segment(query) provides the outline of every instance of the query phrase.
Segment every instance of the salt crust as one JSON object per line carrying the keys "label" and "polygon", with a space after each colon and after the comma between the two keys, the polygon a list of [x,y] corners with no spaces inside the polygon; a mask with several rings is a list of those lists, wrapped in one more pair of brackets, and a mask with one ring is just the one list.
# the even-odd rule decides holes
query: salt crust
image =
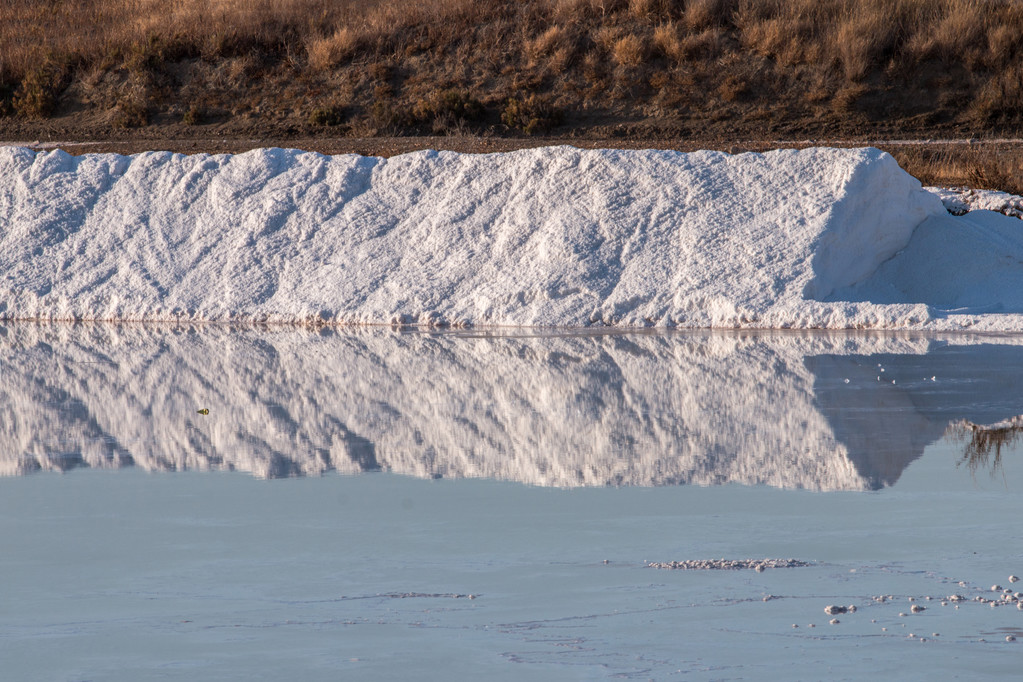
{"label": "salt crust", "polygon": [[878,149],[806,149],[731,156],[717,152],[586,150],[558,147],[489,155],[419,152],[386,159],[349,155],[332,157],[292,150],[262,149],[239,155],[181,155],[154,151],[133,156],[69,154],[0,147],[0,319],[219,320],[301,323],[550,326],[604,325],[685,327],[1023,329],[1021,315],[950,314],[915,299],[879,303],[862,294],[836,298],[836,293],[867,282],[880,265],[910,244],[915,228],[927,219],[950,221],[940,201]]}

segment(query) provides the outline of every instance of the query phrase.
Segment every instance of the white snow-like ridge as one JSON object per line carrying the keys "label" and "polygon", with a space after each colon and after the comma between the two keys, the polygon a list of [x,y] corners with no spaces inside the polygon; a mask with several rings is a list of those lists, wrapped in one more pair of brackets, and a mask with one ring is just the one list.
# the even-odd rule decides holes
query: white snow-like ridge
{"label": "white snow-like ridge", "polygon": [[[69,154],[0,147],[0,319],[232,321],[329,324],[405,324],[467,326],[609,326],[812,328],[906,328],[1023,330],[1023,302],[994,277],[1023,280],[1023,246],[1008,226],[969,214],[955,219],[887,154],[875,149],[806,149],[743,155],[550,148],[489,155],[419,152],[386,159],[348,155],[331,157],[293,150],[263,149],[237,155],[182,155],[156,151],[133,156]],[[919,238],[925,224],[959,271],[953,280],[914,255],[922,248],[933,259],[935,244]],[[988,246],[1007,257],[992,274]],[[972,272],[959,253],[975,254],[983,266]],[[932,279],[946,289],[936,298],[928,294]]]}

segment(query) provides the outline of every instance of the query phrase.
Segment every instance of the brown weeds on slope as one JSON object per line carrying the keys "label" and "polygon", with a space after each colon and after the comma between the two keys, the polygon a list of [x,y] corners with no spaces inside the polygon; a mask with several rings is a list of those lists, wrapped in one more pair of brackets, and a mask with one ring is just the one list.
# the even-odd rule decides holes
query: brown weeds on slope
{"label": "brown weeds on slope", "polygon": [[934,143],[925,145],[899,145],[885,149],[894,156],[902,168],[928,185],[947,186],[967,186],[977,189],[989,189],[1009,192],[1015,194],[1023,194],[1023,148],[1018,144],[951,144]]}
{"label": "brown weeds on slope", "polygon": [[[219,112],[218,116],[315,125],[346,125],[356,135],[382,130],[416,132],[447,127],[412,113],[415,106],[452,90],[484,106],[473,125],[500,128],[506,102],[541,98],[559,110],[566,126],[583,126],[607,120],[695,135],[718,130],[765,136],[797,132],[831,134],[880,129],[1018,132],[1023,124],[1023,4],[1001,0],[515,0],[79,0],[4,0],[0,5],[0,115],[35,118],[76,111],[138,110],[134,123],[167,122],[194,111]],[[316,110],[337,113],[314,117]]]}

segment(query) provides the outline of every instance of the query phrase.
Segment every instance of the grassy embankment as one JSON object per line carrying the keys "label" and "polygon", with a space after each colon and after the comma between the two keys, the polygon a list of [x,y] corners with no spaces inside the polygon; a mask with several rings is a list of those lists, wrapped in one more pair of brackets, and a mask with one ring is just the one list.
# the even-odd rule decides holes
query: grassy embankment
{"label": "grassy embankment", "polygon": [[[781,140],[1019,137],[1023,132],[1023,3],[1003,0],[523,0],[503,2],[460,0],[79,0],[6,0],[0,7],[0,138],[54,137],[67,138],[358,137],[428,135],[487,136],[545,136],[657,141],[666,146],[749,146]],[[1023,150],[1006,146],[998,153],[965,145],[889,148],[911,172],[928,181],[1023,190]]]}

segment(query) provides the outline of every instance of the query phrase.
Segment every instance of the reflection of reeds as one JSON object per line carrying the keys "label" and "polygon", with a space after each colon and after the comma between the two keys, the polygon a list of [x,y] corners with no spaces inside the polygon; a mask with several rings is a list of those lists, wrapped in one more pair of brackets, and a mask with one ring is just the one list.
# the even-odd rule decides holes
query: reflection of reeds
{"label": "reflection of reeds", "polygon": [[[980,468],[991,468],[992,474],[1001,467],[1002,446],[1010,446],[1023,435],[1023,415],[989,425],[979,425],[966,420],[950,423],[946,431],[946,437],[959,442],[966,442],[963,454],[956,466],[965,465],[973,472]],[[992,462],[992,451],[994,455]]]}

